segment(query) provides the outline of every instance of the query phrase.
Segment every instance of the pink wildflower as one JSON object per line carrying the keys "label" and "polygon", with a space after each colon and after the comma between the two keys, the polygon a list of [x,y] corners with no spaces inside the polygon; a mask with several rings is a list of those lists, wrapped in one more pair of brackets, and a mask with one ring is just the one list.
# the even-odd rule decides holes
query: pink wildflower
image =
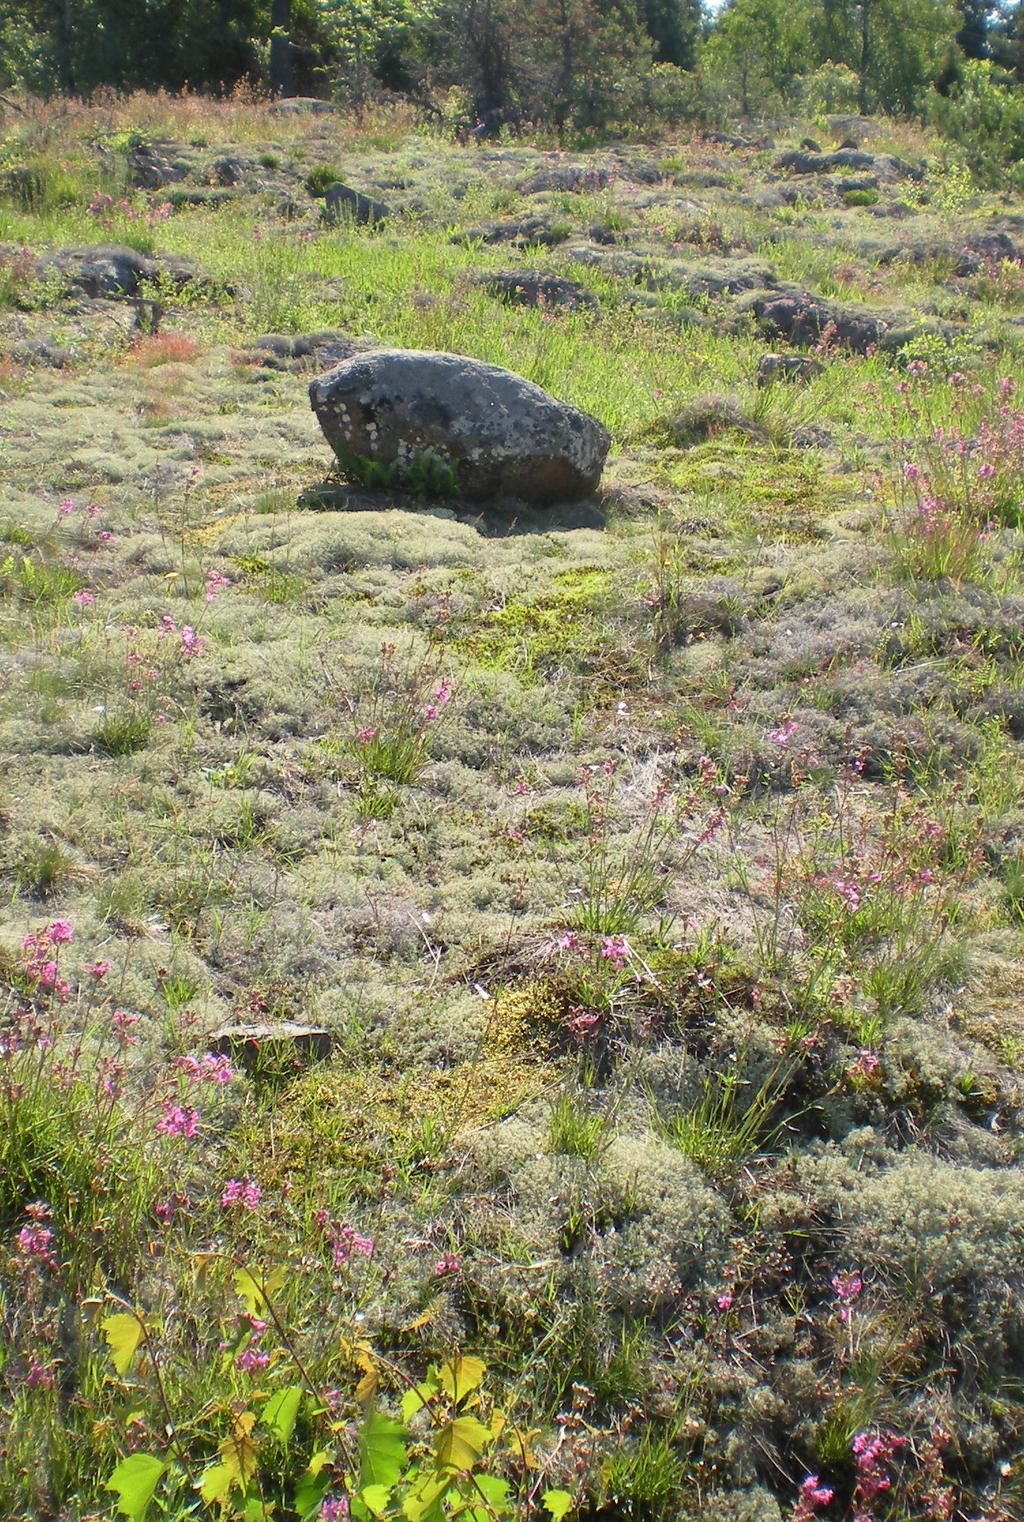
{"label": "pink wildflower", "polygon": [[67,920],[58,919],[51,922],[49,926],[49,936],[54,944],[66,944],[71,942],[74,934],[72,925]]}
{"label": "pink wildflower", "polygon": [[199,1114],[194,1108],[184,1107],[175,1103],[165,1102],[161,1116],[155,1124],[156,1131],[168,1136],[191,1138],[196,1135],[199,1123]]}
{"label": "pink wildflower", "polygon": [[457,1274],[461,1268],[461,1262],[459,1258],[450,1252],[446,1252],[435,1264],[435,1273],[438,1277],[442,1277]]}
{"label": "pink wildflower", "polygon": [[97,504],[87,504],[84,510],[86,517],[93,519],[101,515],[102,510]]}
{"label": "pink wildflower", "polygon": [[625,937],[618,935],[604,937],[600,953],[601,957],[610,960],[615,968],[619,970],[623,967],[631,950]]}
{"label": "pink wildflower", "polygon": [[724,1312],[730,1309],[735,1301],[732,1292],[727,1291],[717,1295],[715,1302],[717,1309]]}
{"label": "pink wildflower", "polygon": [[37,1359],[33,1359],[29,1364],[24,1377],[24,1383],[27,1388],[54,1389],[56,1382],[52,1365],[44,1363]]}
{"label": "pink wildflower", "polygon": [[85,971],[92,977],[98,981],[103,979],[110,971],[113,965],[111,961],[107,959],[98,959],[98,960],[86,966]]}
{"label": "pink wildflower", "polygon": [[583,1037],[598,1024],[600,1017],[597,1012],[584,1010],[580,1007],[574,1007],[570,1012],[567,1024],[569,1031],[578,1039]]}
{"label": "pink wildflower", "polygon": [[269,1361],[269,1354],[258,1348],[254,1347],[250,1344],[237,1353],[235,1360],[236,1366],[244,1372],[251,1372],[266,1367]]}
{"label": "pink wildflower", "polygon": [[86,589],[78,589],[72,596],[72,602],[79,606],[90,606],[96,602],[95,594],[91,591]]}
{"label": "pink wildflower", "polygon": [[343,1495],[329,1496],[324,1497],[321,1503],[320,1516],[322,1522],[345,1522],[349,1515],[349,1502],[347,1496]]}
{"label": "pink wildflower", "polygon": [[581,950],[581,944],[578,936],[572,930],[566,929],[559,938],[558,943],[559,949],[577,952]]}
{"label": "pink wildflower", "polygon": [[96,538],[102,543],[108,543],[112,541],[114,537],[113,533],[108,530],[98,530],[96,536]]}
{"label": "pink wildflower", "polygon": [[166,613],[160,617],[158,626],[161,632],[172,633],[176,631],[176,626],[175,621],[172,615]]}
{"label": "pink wildflower", "polygon": [[769,732],[769,739],[782,749],[786,748],[790,738],[797,728],[796,722],[786,716],[777,728]]}
{"label": "pink wildflower", "polygon": [[840,1304],[840,1308],[838,1312],[839,1320],[844,1323],[850,1320],[852,1315],[852,1304],[860,1295],[863,1289],[863,1280],[860,1274],[854,1271],[849,1273],[836,1273],[831,1280],[831,1285]]}
{"label": "pink wildflower", "polygon": [[212,602],[219,591],[230,585],[228,578],[212,567],[206,574],[205,583],[205,596],[208,603]]}
{"label": "pink wildflower", "polygon": [[54,1234],[51,1229],[36,1222],[35,1224],[21,1228],[15,1238],[16,1251],[25,1266],[37,1270],[57,1268],[57,1260],[53,1250]]}
{"label": "pink wildflower", "polygon": [[234,1179],[228,1180],[221,1194],[220,1201],[222,1208],[227,1209],[234,1205],[239,1205],[243,1208],[250,1211],[257,1209],[262,1197],[262,1191],[259,1184],[247,1176],[244,1180]]}
{"label": "pink wildflower", "polygon": [[115,1037],[119,1044],[126,1046],[137,1044],[138,1038],[132,1034],[134,1027],[140,1023],[140,1017],[137,1013],[133,1013],[122,1010],[114,1010],[112,1017],[112,1025]]}
{"label": "pink wildflower", "polygon": [[58,506],[58,512],[60,516],[68,516],[74,513],[75,509],[74,501],[70,498],[66,498],[61,501]]}
{"label": "pink wildflower", "polygon": [[833,1498],[834,1491],[829,1487],[822,1484],[816,1474],[806,1475],[799,1487],[798,1498],[791,1515],[791,1522],[809,1522],[820,1508],[828,1505]]}
{"label": "pink wildflower", "polygon": [[364,744],[374,739],[377,733],[377,728],[374,726],[365,726],[357,731],[356,737],[359,742]]}
{"label": "pink wildflower", "polygon": [[205,647],[205,638],[198,634],[192,626],[184,625],[180,631],[181,647],[181,653],[188,657],[197,657],[202,655]]}
{"label": "pink wildflower", "polygon": [[338,1269],[348,1262],[353,1255],[371,1256],[374,1249],[374,1240],[357,1232],[349,1224],[343,1224],[333,1230],[329,1237],[334,1265]]}
{"label": "pink wildflower", "polygon": [[868,1079],[873,1076],[880,1064],[880,1057],[869,1049],[862,1049],[846,1071],[852,1076]]}

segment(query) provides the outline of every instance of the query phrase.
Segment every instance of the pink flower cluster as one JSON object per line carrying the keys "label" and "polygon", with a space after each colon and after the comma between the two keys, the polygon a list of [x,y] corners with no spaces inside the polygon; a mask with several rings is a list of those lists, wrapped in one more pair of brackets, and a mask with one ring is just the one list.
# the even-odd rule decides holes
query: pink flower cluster
{"label": "pink flower cluster", "polygon": [[163,1104],[160,1116],[155,1123],[155,1130],[159,1133],[170,1137],[191,1139],[197,1134],[200,1118],[197,1110],[166,1100]]}
{"label": "pink flower cluster", "polygon": [[353,1256],[372,1256],[375,1244],[373,1239],[358,1232],[350,1224],[331,1222],[328,1211],[321,1209],[314,1214],[314,1222],[323,1233],[330,1250],[335,1268],[340,1268],[349,1262]]}
{"label": "pink flower cluster", "polygon": [[227,1181],[221,1194],[220,1201],[222,1208],[227,1209],[237,1206],[249,1211],[257,1209],[262,1197],[262,1190],[260,1185],[248,1176],[241,1180],[233,1178]]}
{"label": "pink flower cluster", "polygon": [[266,1330],[267,1322],[254,1316],[243,1314],[239,1319],[249,1331],[245,1343],[235,1355],[234,1364],[244,1372],[250,1373],[265,1367],[269,1361],[269,1353],[259,1346],[259,1339]]}
{"label": "pink flower cluster", "polygon": [[891,1466],[900,1449],[906,1446],[907,1439],[887,1429],[886,1431],[872,1434],[864,1430],[855,1436],[851,1444],[855,1466],[855,1486],[853,1498],[854,1514],[853,1522],[872,1522],[871,1509],[876,1499],[888,1491],[892,1484]]}
{"label": "pink flower cluster", "polygon": [[831,1285],[839,1303],[838,1317],[841,1322],[848,1322],[852,1316],[852,1306],[863,1290],[863,1279],[859,1272],[838,1272],[831,1278]]}
{"label": "pink flower cluster", "polygon": [[37,1219],[33,1224],[22,1227],[15,1236],[15,1248],[22,1265],[39,1272],[45,1269],[56,1269],[57,1261],[53,1248],[54,1236],[52,1229],[44,1225]]}
{"label": "pink flower cluster", "polygon": [[206,573],[205,584],[205,597],[207,602],[211,603],[219,591],[230,585],[229,579],[216,569],[212,568]]}
{"label": "pink flower cluster", "polygon": [[604,936],[599,955],[603,958],[610,961],[616,970],[621,970],[630,954],[630,947],[625,937],[621,935]]}
{"label": "pink flower cluster", "polygon": [[820,1508],[828,1505],[833,1498],[833,1490],[820,1482],[818,1475],[809,1473],[799,1485],[798,1497],[791,1515],[791,1522],[809,1522]]}
{"label": "pink flower cluster", "polygon": [[229,1083],[233,1077],[233,1070],[227,1057],[213,1052],[205,1052],[200,1058],[190,1055],[185,1055],[174,1059],[173,1066],[192,1082],[205,1082],[221,1085]]}
{"label": "pink flower cluster", "polygon": [[33,932],[29,932],[22,940],[21,947],[24,954],[23,970],[39,989],[51,992],[62,1000],[71,994],[71,986],[58,974],[59,947],[72,942],[74,930],[68,920],[56,919]]}
{"label": "pink flower cluster", "polygon": [[428,723],[437,718],[440,708],[448,704],[454,692],[454,684],[449,678],[442,678],[433,695],[433,700],[427,704],[423,716],[423,722]]}

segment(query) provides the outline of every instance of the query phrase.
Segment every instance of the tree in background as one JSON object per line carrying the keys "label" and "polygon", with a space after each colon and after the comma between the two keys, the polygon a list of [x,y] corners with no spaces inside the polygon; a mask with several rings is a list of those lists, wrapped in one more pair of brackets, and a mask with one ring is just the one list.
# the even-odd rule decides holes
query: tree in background
{"label": "tree in background", "polygon": [[647,33],[655,47],[655,61],[667,63],[686,70],[692,69],[695,63],[697,43],[702,23],[702,11],[700,0],[643,0],[641,16]]}
{"label": "tree in background", "polygon": [[808,12],[800,0],[732,0],[720,13],[703,50],[703,66],[706,73],[720,82],[737,97],[741,111],[745,114],[782,105],[801,69],[810,65]]}

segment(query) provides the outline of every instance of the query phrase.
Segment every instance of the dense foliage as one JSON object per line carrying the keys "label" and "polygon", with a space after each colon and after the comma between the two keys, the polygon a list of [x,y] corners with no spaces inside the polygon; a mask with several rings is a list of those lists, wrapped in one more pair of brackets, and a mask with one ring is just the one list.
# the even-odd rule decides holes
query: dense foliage
{"label": "dense foliage", "polygon": [[1022,67],[1019,6],[980,0],[737,0],[705,10],[700,0],[237,0],[158,0],[139,6],[124,0],[0,0],[0,85],[89,97],[101,88],[224,91],[242,86],[281,95],[306,93],[336,96],[362,111],[370,100],[391,93],[405,94],[430,114],[477,133],[519,128],[526,121],[579,132],[644,123],[777,110],[798,100],[806,109],[912,112],[923,111],[933,89],[945,98],[961,89],[975,98],[981,77],[966,65],[983,61],[998,66],[1005,86]]}

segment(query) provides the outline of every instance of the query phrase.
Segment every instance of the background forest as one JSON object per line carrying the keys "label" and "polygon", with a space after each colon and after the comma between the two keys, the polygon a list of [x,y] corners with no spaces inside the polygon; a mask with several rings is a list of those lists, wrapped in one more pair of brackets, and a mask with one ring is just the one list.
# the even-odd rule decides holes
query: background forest
{"label": "background forest", "polygon": [[36,92],[90,96],[102,88],[225,91],[247,87],[282,95],[309,93],[335,97],[360,110],[374,98],[404,96],[441,124],[480,134],[541,126],[580,141],[595,133],[645,123],[722,122],[733,112],[858,110],[924,114],[947,133],[1014,163],[1024,154],[1024,111],[1012,89],[1024,76],[1024,37],[1019,6],[983,0],[735,0],[710,12],[692,0],[224,0],[0,0],[0,87],[22,86]]}

